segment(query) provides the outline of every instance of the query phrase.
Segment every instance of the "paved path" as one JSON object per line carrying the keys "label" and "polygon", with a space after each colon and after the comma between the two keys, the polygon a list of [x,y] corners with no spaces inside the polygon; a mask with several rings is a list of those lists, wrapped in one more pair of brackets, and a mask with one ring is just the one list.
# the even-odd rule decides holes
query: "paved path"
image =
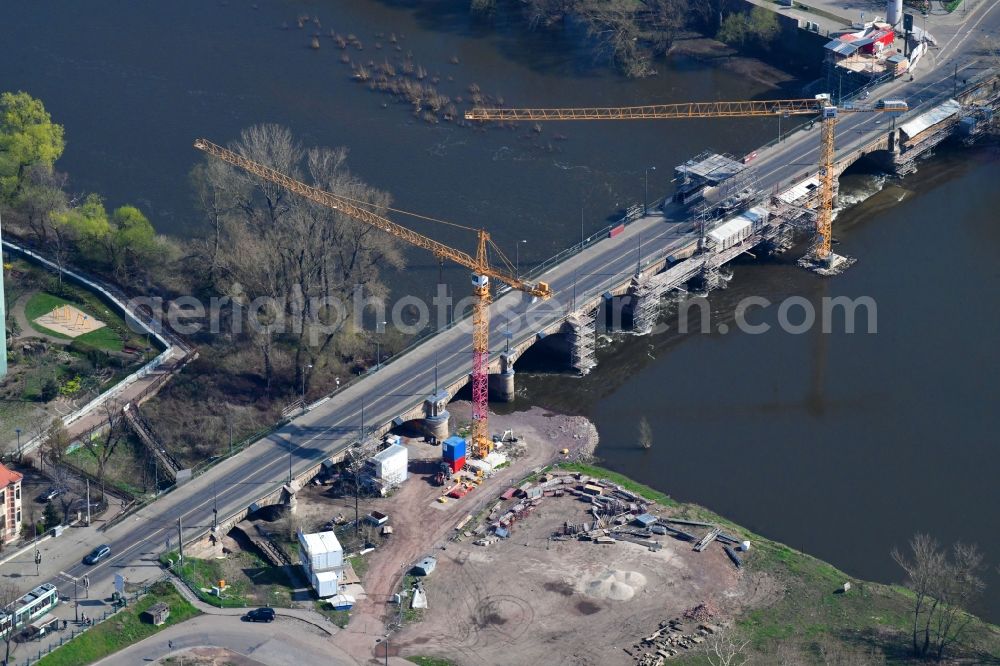
{"label": "paved path", "polygon": [[26,314],[26,306],[31,297],[38,293],[37,290],[25,293],[16,301],[11,309],[11,312],[21,331],[17,338],[40,338],[61,346],[65,346],[71,343],[72,340],[58,337],[38,331],[37,329],[33,327]]}
{"label": "paved path", "polygon": [[[176,547],[178,519],[182,519],[186,537],[203,532],[212,524],[213,508],[217,507],[219,516],[230,516],[286,482],[290,469],[295,475],[350,445],[357,433],[362,405],[367,424],[386,423],[433,391],[439,371],[443,383],[468,374],[470,333],[467,321],[444,332],[343,389],[315,409],[126,518],[105,533],[104,538],[112,547],[112,557],[91,568],[78,563],[87,548],[68,544],[42,561],[41,576],[26,578],[24,588],[51,579],[65,595],[72,592],[72,579],[86,573],[90,576],[92,595],[110,596],[115,572],[127,575],[133,583],[160,574],[156,556],[165,548]],[[545,274],[556,295],[550,302],[536,302],[512,292],[498,298],[493,309],[493,340],[501,341],[509,319],[513,345],[526,339],[590,295],[599,294],[610,277],[631,276],[640,257],[644,261],[690,239],[659,216],[636,221],[615,238],[601,241]],[[897,81],[879,90],[879,96],[900,96],[919,101],[950,93],[953,88],[952,72],[973,72],[978,35],[1000,31],[1000,0],[990,0],[969,13],[967,25],[937,35],[941,45],[919,69],[916,82]],[[770,188],[806,171],[816,171],[819,129],[798,133],[759,155],[756,161],[762,188]],[[842,151],[866,141],[887,124],[886,118],[862,117],[879,114],[851,114],[838,123],[838,142]]]}
{"label": "paved path", "polygon": [[[174,584],[181,594],[205,614],[199,617],[166,629],[147,639],[98,662],[102,666],[128,666],[148,662],[156,663],[168,656],[177,656],[186,651],[200,647],[221,647],[268,666],[304,666],[314,664],[326,664],[332,666],[358,666],[359,663],[338,646],[335,637],[341,632],[320,613],[304,608],[276,609],[277,619],[274,623],[247,623],[240,620],[246,609],[219,609],[202,602],[183,584],[175,580]],[[395,666],[404,666],[412,663],[397,657],[390,657],[389,662]]]}
{"label": "paved path", "polygon": [[161,631],[155,635],[98,662],[102,666],[131,666],[146,662],[156,663],[170,655],[176,656],[189,649],[199,647],[223,647],[269,666],[305,666],[313,664],[327,664],[331,666],[356,666],[356,662],[334,645],[331,637],[319,635],[305,628],[295,618],[280,616],[274,623],[246,623],[229,614],[201,616]]}

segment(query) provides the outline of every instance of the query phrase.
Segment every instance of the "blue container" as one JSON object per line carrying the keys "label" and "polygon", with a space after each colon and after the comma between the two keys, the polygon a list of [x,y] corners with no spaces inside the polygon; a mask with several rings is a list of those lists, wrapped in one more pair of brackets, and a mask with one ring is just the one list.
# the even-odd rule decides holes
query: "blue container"
{"label": "blue container", "polygon": [[466,439],[457,436],[453,436],[448,438],[442,443],[443,459],[448,462],[452,462],[460,459],[466,457]]}

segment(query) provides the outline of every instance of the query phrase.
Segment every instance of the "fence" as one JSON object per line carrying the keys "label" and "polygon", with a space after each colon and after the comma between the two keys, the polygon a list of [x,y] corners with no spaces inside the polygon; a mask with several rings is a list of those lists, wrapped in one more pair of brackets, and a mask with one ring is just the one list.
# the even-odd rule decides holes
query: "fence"
{"label": "fence", "polygon": [[[67,278],[97,293],[117,310],[129,324],[130,322],[155,338],[164,347],[164,351],[141,368],[119,382],[113,387],[63,419],[63,423],[68,426],[87,415],[105,402],[117,396],[131,384],[148,375],[178,350],[183,351],[186,358],[192,350],[180,340],[151,321],[147,321],[136,311],[130,309],[127,303],[128,297],[122,292],[91,277],[86,276],[82,271],[69,269],[60,266],[31,249],[4,239],[1,244],[9,250]],[[22,447],[22,452],[29,452],[38,446],[43,439],[43,435],[36,435]]]}
{"label": "fence", "polygon": [[38,662],[54,651],[107,620],[115,615],[121,610],[136,602],[144,596],[148,594],[151,588],[158,583],[169,581],[169,575],[163,575],[155,580],[143,583],[138,591],[131,593],[125,593],[124,598],[126,603],[113,606],[109,609],[104,609],[100,618],[91,618],[92,622],[86,625],[79,624],[71,628],[67,626],[70,632],[67,637],[64,630],[56,630],[59,638],[58,642],[51,641],[46,647],[38,649],[35,655],[28,657],[22,661],[18,659],[12,659],[14,666],[30,666]]}

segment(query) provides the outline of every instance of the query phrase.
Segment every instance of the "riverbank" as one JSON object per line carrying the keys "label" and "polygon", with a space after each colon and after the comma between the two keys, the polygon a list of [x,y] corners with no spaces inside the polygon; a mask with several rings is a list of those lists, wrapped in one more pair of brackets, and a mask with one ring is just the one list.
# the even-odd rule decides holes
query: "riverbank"
{"label": "riverbank", "polygon": [[[673,618],[693,633],[698,623],[716,628],[666,663],[705,664],[705,649],[721,636],[730,636],[755,663],[896,663],[907,660],[914,596],[902,587],[859,580],[814,557],[757,534],[699,505],[674,501],[668,495],[594,463],[558,461],[523,480],[536,482],[568,473],[615,484],[653,503],[647,510],[657,516],[712,524],[739,540],[750,541],[750,551],[738,553],[744,565],[738,571],[715,543],[703,553],[692,552],[690,543],[668,537],[656,537],[663,549],[650,554],[644,546],[621,541],[607,546],[576,539],[551,539],[577,513],[583,521],[585,512],[575,499],[550,497],[511,527],[511,538],[483,546],[459,539],[437,553],[438,569],[424,583],[430,607],[392,640],[400,655],[434,655],[455,664],[491,662],[503,655],[512,663],[546,660],[551,663],[635,664],[643,652],[655,653],[657,647],[643,639],[658,632],[666,636],[665,623]],[[1000,656],[1000,628],[972,617],[969,633],[951,654],[980,663]],[[617,580],[606,594],[592,591],[605,574]],[[601,636],[600,644],[582,648],[587,636]],[[703,528],[680,526],[692,532]]]}

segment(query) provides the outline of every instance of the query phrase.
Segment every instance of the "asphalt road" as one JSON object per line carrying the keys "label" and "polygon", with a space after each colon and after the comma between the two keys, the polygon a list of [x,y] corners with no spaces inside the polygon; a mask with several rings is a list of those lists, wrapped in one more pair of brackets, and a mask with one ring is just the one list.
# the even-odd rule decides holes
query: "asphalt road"
{"label": "asphalt road", "polygon": [[[349,445],[359,432],[362,403],[367,424],[384,424],[434,391],[435,365],[442,384],[469,371],[471,332],[467,321],[438,335],[342,390],[319,407],[133,515],[101,535],[93,536],[111,545],[113,557],[91,568],[79,563],[86,550],[66,549],[43,562],[42,575],[31,582],[52,579],[64,594],[72,592],[72,577],[90,574],[92,595],[109,595],[114,573],[122,572],[133,581],[158,574],[157,555],[169,544],[177,547],[176,519],[183,518],[185,539],[211,527],[214,507],[220,517],[232,514],[287,480],[290,466],[295,474]],[[534,302],[516,292],[500,297],[494,307],[491,329],[497,352],[501,351],[508,318],[515,343],[528,337],[573,306],[573,302],[602,292],[612,278],[632,274],[641,255],[644,262],[668,253],[691,238],[678,232],[682,225],[664,222],[662,217],[648,217],[631,224],[620,236],[599,242],[543,275],[556,295],[548,302]],[[979,72],[972,60],[978,49],[978,35],[1000,32],[1000,0],[994,0],[970,15],[966,26],[957,25],[934,32],[941,47],[922,61],[914,82],[899,81],[878,91],[879,97],[904,97],[913,103],[951,92],[955,67],[961,79]],[[762,188],[770,188],[808,170],[818,161],[819,126],[810,131],[798,132],[779,145],[761,152],[756,161]],[[842,151],[869,139],[889,121],[878,114],[843,115],[838,127],[838,147]],[[15,575],[5,566],[4,576]]]}

